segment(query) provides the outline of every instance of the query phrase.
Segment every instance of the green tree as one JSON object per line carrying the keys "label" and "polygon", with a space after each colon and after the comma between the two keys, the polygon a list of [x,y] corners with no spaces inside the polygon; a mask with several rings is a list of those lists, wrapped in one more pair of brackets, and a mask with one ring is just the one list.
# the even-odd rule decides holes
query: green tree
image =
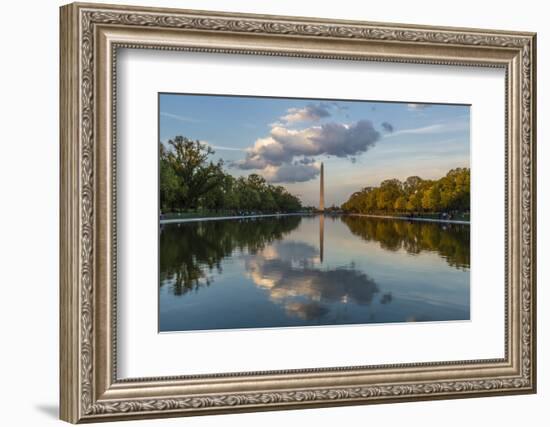
{"label": "green tree", "polygon": [[457,168],[449,171],[447,175],[435,181],[423,179],[417,176],[408,177],[404,182],[394,179],[389,179],[382,182],[379,187],[365,187],[360,191],[353,193],[346,202],[340,208],[346,212],[363,213],[383,213],[403,212],[418,213],[427,211],[432,212],[446,212],[451,211],[468,212],[470,207],[470,168]]}
{"label": "green tree", "polygon": [[199,199],[218,186],[221,182],[224,176],[222,168],[223,164],[221,160],[216,163],[207,160],[215,152],[211,147],[198,141],[193,141],[185,137],[177,136],[167,142],[171,149],[167,152],[165,158],[168,165],[172,169],[178,180],[178,201],[181,208],[194,209],[198,207]]}
{"label": "green tree", "polygon": [[235,212],[244,211],[281,212],[294,212],[303,208],[300,199],[286,191],[283,187],[268,184],[264,178],[257,174],[252,174],[247,177],[241,177],[237,179],[224,172],[222,160],[215,163],[209,159],[215,154],[211,147],[198,141],[193,141],[185,137],[178,136],[168,142],[168,149],[162,143],[159,148],[160,154],[160,190],[161,208],[164,212],[180,210],[194,210],[199,209],[213,211],[227,210]]}
{"label": "green tree", "polygon": [[231,176],[232,175],[227,174],[224,179],[223,184],[224,191],[223,192],[223,208],[236,212],[240,209],[240,201],[239,194],[236,187],[236,179]]}
{"label": "green tree", "polygon": [[416,192],[421,186],[423,182],[423,181],[420,177],[416,176],[412,176],[407,178],[403,184],[403,189],[407,197]]}
{"label": "green tree", "polygon": [[405,196],[402,195],[397,198],[394,204],[394,210],[398,212],[402,212],[406,210],[407,202]]}
{"label": "green tree", "polygon": [[408,199],[406,207],[407,211],[412,212],[419,212],[422,208],[422,193],[419,189],[417,191],[411,194],[410,195]]}
{"label": "green tree", "polygon": [[422,200],[422,208],[428,211],[439,211],[441,198],[439,187],[437,184],[435,184],[424,192]]}
{"label": "green tree", "polygon": [[160,160],[159,169],[160,181],[159,185],[160,197],[160,207],[163,212],[175,210],[178,199],[179,183],[178,179],[173,169],[166,160],[166,153],[163,145],[161,143],[160,148]]}
{"label": "green tree", "polygon": [[400,181],[396,179],[390,179],[382,182],[380,185],[377,196],[377,207],[379,210],[390,211],[394,209],[395,202],[402,192],[402,185]]}
{"label": "green tree", "polygon": [[260,204],[261,200],[258,191],[248,184],[248,182],[245,178],[241,177],[237,180],[237,189],[239,196],[240,203],[240,207],[245,210],[253,210],[257,208]]}

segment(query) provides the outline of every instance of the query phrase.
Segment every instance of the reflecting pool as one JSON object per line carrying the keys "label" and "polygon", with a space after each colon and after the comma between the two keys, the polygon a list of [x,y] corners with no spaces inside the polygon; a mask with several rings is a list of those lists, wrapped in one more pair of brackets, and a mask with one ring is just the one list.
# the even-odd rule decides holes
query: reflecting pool
{"label": "reflecting pool", "polygon": [[286,216],[203,220],[160,225],[159,331],[173,331],[404,322],[466,320],[470,318],[470,225],[385,219],[346,215]]}

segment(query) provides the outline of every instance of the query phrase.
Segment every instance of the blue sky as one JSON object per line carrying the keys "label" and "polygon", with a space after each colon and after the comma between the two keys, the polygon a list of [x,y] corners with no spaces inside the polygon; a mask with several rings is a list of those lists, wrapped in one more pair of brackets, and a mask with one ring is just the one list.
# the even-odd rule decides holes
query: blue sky
{"label": "blue sky", "polygon": [[306,205],[318,205],[320,161],[324,162],[326,205],[340,205],[354,192],[368,185],[377,185],[385,179],[396,178],[403,180],[409,176],[416,175],[426,179],[437,179],[454,167],[470,167],[470,106],[455,105],[332,100],[173,94],[161,94],[159,99],[160,141],[165,142],[177,135],[205,142],[215,149],[214,159],[224,159],[226,171],[235,176],[244,176],[256,172],[271,182],[284,186],[291,192],[299,196]]}

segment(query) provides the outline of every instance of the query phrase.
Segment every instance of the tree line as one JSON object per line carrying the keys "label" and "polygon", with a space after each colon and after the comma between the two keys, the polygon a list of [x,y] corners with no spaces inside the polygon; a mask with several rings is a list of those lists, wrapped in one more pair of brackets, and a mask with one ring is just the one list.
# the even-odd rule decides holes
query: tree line
{"label": "tree line", "polygon": [[235,178],[223,170],[224,160],[212,161],[211,157],[216,153],[211,147],[199,141],[194,141],[182,136],[177,136],[167,142],[169,149],[160,143],[160,205],[162,213],[179,212],[208,211],[228,211],[236,213],[249,212],[295,212],[303,208],[300,199],[290,193],[283,186],[277,186],[267,183],[265,179],[257,174]]}
{"label": "tree line", "polygon": [[397,179],[384,180],[378,187],[370,186],[364,188],[360,191],[353,193],[350,197],[341,207],[345,212],[371,214],[390,213],[417,213],[470,212],[470,168],[456,168],[451,170],[443,177],[437,180],[425,180],[417,176],[411,176],[403,182]]}

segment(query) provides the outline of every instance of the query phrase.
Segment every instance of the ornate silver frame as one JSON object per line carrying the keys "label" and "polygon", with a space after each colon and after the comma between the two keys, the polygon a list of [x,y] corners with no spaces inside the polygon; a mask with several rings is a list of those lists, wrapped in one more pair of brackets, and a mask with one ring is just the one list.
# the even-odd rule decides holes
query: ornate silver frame
{"label": "ornate silver frame", "polygon": [[[61,137],[60,300],[60,350],[61,418],[72,423],[83,422],[297,408],[482,396],[500,394],[534,393],[536,389],[535,290],[536,247],[535,122],[535,33],[526,33],[345,21],[89,4],[73,4],[61,7],[61,32],[60,133]],[[341,367],[322,369],[239,373],[167,378],[116,379],[116,188],[115,183],[116,87],[115,58],[120,47],[339,59],[501,67],[506,71],[506,187],[506,325],[505,355],[503,359],[396,365]]]}

